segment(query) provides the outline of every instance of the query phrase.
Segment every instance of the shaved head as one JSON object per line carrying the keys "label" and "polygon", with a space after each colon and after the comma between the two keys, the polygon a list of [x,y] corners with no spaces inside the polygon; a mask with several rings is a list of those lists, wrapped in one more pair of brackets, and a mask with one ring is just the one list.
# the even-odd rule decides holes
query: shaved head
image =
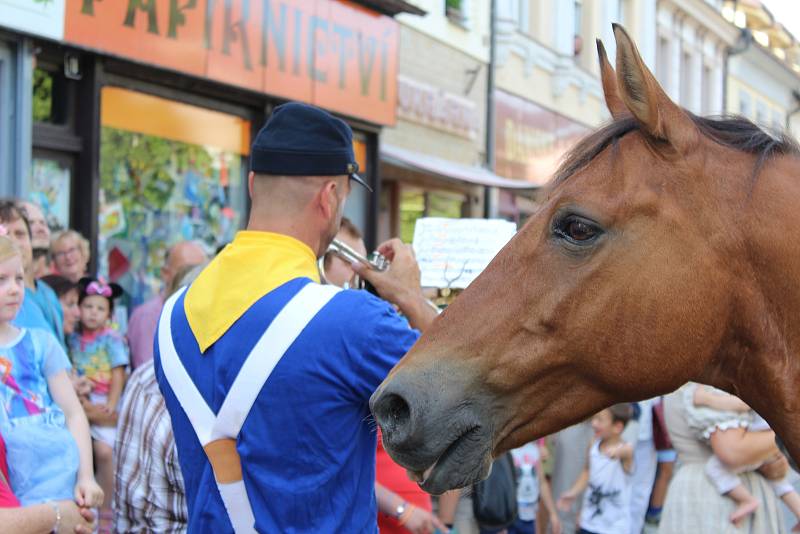
{"label": "shaved head", "polygon": [[277,176],[261,174],[256,174],[254,178],[252,198],[254,209],[257,205],[260,210],[282,216],[288,214],[296,213],[303,210],[314,198],[326,182],[335,181],[340,177],[330,176]]}
{"label": "shaved head", "polygon": [[302,241],[313,244],[312,249],[320,258],[338,231],[344,208],[346,198],[350,191],[350,180],[348,175],[322,176],[284,176],[257,174],[250,173],[250,191],[252,202],[249,227],[255,229],[264,228],[281,229],[284,234],[303,237]]}

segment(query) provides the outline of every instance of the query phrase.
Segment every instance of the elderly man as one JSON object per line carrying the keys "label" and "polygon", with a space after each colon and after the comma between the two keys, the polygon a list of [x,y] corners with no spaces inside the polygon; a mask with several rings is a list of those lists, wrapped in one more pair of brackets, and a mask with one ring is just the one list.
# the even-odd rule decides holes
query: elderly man
{"label": "elderly man", "polygon": [[[170,414],[186,489],[190,533],[254,532],[376,532],[375,464],[376,434],[369,422],[368,398],[419,335],[407,325],[423,330],[436,318],[421,292],[419,269],[409,247],[394,239],[377,248],[393,263],[389,271],[363,273],[383,297],[399,306],[409,322],[398,315],[390,304],[366,292],[319,285],[317,262],[337,233],[352,180],[359,181],[352,145],[352,131],[344,122],[313,106],[291,102],[278,107],[253,143],[248,184],[252,205],[248,227],[209,264],[187,291],[180,291],[166,302],[159,322],[155,360],[156,376]],[[401,523],[409,512],[401,511]]]}
{"label": "elderly man", "polygon": [[[127,334],[131,357],[131,365],[134,370],[153,358],[153,346],[157,323],[164,301],[164,294],[160,293],[141,305],[135,308],[129,320]],[[180,272],[187,267],[201,264],[207,260],[206,252],[196,243],[188,241],[183,241],[175,244],[168,251],[161,271],[161,275],[165,289],[169,287],[174,277]]]}
{"label": "elderly man", "polygon": [[20,204],[26,214],[30,226],[33,257],[33,276],[38,279],[49,274],[51,270],[49,254],[50,246],[51,233],[44,214],[41,209],[37,204],[30,202],[21,202]]}

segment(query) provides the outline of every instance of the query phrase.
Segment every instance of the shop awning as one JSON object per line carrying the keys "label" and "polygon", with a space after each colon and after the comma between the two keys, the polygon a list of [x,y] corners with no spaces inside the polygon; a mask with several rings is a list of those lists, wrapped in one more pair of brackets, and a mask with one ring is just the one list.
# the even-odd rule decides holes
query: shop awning
{"label": "shop awning", "polygon": [[484,168],[476,166],[469,166],[452,162],[445,159],[382,143],[380,147],[380,155],[383,162],[405,169],[435,175],[446,180],[453,180],[483,186],[510,189],[535,189],[537,185],[526,181],[509,179],[498,175]]}

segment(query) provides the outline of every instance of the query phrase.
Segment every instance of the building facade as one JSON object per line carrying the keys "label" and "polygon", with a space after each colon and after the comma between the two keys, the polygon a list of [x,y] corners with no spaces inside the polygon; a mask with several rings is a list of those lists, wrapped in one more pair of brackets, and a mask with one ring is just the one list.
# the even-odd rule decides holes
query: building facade
{"label": "building facade", "polygon": [[485,213],[486,189],[494,186],[517,188],[529,186],[497,176],[487,168],[486,142],[487,92],[490,45],[490,2],[425,0],[415,3],[427,12],[425,17],[399,16],[400,34],[397,122],[393,127],[384,129],[380,147],[382,190],[379,230],[380,237],[399,235],[406,241],[413,239],[414,221],[421,216],[462,217],[483,217]]}
{"label": "building facade", "polygon": [[777,131],[786,130],[796,138],[800,138],[800,45],[794,36],[786,30],[760,2],[737,2],[727,1],[722,5],[722,15],[740,31],[737,44],[729,54],[727,83],[725,96],[726,112],[744,116],[763,126]]}
{"label": "building facade", "polygon": [[[580,138],[609,118],[605,105],[599,76],[595,39],[601,37],[611,55],[615,52],[611,22],[618,22],[624,25],[640,45],[645,58],[653,56],[648,39],[641,39],[655,24],[655,0],[631,1],[620,0],[551,2],[542,0],[496,0],[496,82],[493,95],[495,110],[493,127],[495,171],[511,179],[526,181],[539,187],[549,180],[564,153]],[[521,222],[536,209],[535,195],[516,194],[511,191],[500,191],[497,205],[497,214]]]}
{"label": "building facade", "polygon": [[[42,205],[53,227],[72,227],[91,238],[94,268],[124,286],[133,306],[160,289],[159,270],[168,247],[180,238],[203,242],[211,252],[228,241],[246,221],[249,142],[277,104],[290,99],[316,104],[347,120],[355,131],[355,150],[362,175],[378,190],[378,140],[382,128],[396,121],[399,26],[392,16],[400,9],[423,13],[412,5],[394,0],[357,3],[334,0],[297,1],[287,0],[199,3],[56,0],[35,3],[56,29],[32,34],[43,22],[24,15],[27,1],[8,0],[20,4],[21,23],[5,15],[11,12],[4,0],[0,44],[0,69],[13,69],[15,82],[0,87],[0,109],[13,111],[14,117],[3,114],[4,125],[13,124],[8,136],[0,134],[0,150],[19,156],[2,162],[6,192],[33,200]],[[356,189],[346,213],[364,229],[369,242],[374,242],[379,199]]]}
{"label": "building facade", "polygon": [[657,7],[657,30],[655,34],[655,74],[669,96],[683,107],[699,115],[717,115],[723,112],[727,56],[738,39],[738,30],[721,16],[721,3],[713,0],[659,0]]}

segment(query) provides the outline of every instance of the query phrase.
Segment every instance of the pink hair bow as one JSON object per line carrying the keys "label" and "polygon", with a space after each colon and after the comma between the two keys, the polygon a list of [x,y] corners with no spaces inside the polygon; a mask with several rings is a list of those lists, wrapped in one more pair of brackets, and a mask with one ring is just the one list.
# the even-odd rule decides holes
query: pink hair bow
{"label": "pink hair bow", "polygon": [[0,224],[0,236],[8,236],[9,234],[7,227],[3,224]]}
{"label": "pink hair bow", "polygon": [[110,298],[112,297],[112,289],[101,281],[92,281],[87,285],[86,290],[86,295],[98,295]]}

